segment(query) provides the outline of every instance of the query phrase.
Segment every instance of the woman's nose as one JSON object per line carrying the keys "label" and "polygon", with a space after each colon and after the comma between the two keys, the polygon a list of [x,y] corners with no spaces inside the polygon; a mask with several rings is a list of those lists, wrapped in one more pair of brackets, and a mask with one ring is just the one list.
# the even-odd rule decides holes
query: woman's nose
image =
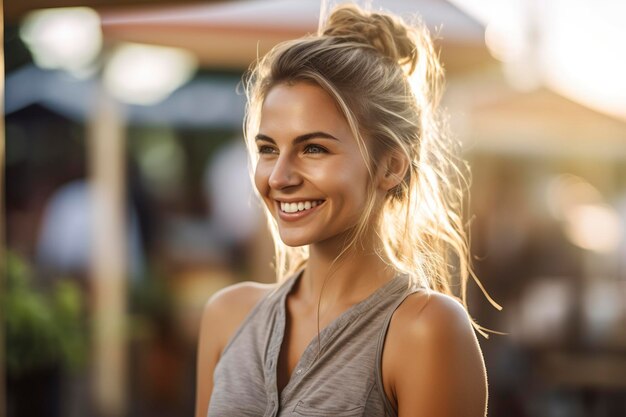
{"label": "woman's nose", "polygon": [[282,155],[278,157],[272,169],[269,179],[269,184],[272,189],[282,189],[299,184],[301,180],[296,168],[288,155]]}

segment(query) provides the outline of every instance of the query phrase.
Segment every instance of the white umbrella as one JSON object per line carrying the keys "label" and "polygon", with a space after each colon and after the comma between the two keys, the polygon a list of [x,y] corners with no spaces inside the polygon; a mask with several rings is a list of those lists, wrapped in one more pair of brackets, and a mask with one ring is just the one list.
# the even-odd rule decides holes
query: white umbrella
{"label": "white umbrella", "polygon": [[[194,52],[202,64],[208,67],[245,69],[258,56],[266,52],[278,42],[299,37],[317,31],[320,12],[320,0],[249,0],[227,3],[145,7],[132,9],[100,10],[105,40],[111,42],[135,42],[180,47]],[[407,17],[417,14],[437,36],[439,42],[443,45],[442,56],[447,68],[453,70],[470,67],[477,63],[490,59],[484,44],[484,28],[480,23],[447,1],[433,0],[404,1],[400,0],[382,0],[373,3],[372,7],[386,9]]]}

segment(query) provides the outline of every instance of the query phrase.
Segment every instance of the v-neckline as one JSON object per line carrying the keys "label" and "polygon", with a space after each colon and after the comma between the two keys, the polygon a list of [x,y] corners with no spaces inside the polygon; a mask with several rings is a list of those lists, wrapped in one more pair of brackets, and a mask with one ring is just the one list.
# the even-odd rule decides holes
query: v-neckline
{"label": "v-neckline", "polygon": [[[292,371],[289,375],[286,383],[280,393],[278,390],[278,365],[286,330],[287,306],[287,298],[303,275],[305,269],[301,269],[292,280],[281,295],[278,308],[278,318],[276,330],[281,333],[276,338],[274,346],[276,347],[270,354],[271,356],[270,361],[275,365],[272,370],[273,384],[281,404],[284,403],[285,397],[292,389],[296,381],[303,377],[314,362],[310,362],[309,357],[316,354],[318,337],[317,333],[306,346]],[[359,313],[373,304],[377,298],[384,299],[380,295],[393,288],[395,283],[404,276],[399,274],[379,287],[364,299],[351,306],[341,313],[322,329],[319,331],[319,348],[321,353],[326,344],[331,340],[337,329],[352,321]]]}

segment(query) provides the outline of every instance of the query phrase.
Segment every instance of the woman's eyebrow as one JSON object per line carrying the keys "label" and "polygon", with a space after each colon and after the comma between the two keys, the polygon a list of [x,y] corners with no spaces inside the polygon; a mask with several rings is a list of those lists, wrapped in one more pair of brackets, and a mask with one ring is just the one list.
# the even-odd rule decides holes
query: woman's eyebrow
{"label": "woman's eyebrow", "polygon": [[[297,136],[293,140],[293,145],[315,138],[323,138],[335,140],[340,140],[333,136],[323,131],[316,131],[318,132],[313,132]],[[264,141],[276,144],[275,140],[268,136],[260,133],[255,136],[255,141]]]}

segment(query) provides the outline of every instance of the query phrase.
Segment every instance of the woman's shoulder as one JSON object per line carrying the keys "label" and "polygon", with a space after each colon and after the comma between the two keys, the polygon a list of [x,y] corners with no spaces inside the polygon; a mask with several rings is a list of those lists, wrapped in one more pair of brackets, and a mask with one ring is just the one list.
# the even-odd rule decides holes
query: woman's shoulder
{"label": "woman's shoulder", "polygon": [[213,294],[208,300],[205,305],[205,314],[216,314],[223,318],[225,314],[237,317],[241,316],[245,317],[256,304],[266,295],[277,288],[278,283],[262,283],[250,281],[245,281],[225,287]]}
{"label": "woman's shoulder", "polygon": [[278,284],[269,284],[247,281],[228,286],[218,291],[209,298],[205,305],[202,317],[202,322],[206,325],[210,325],[212,329],[212,334],[219,337],[223,348],[232,335],[262,298],[268,294],[276,288]]}
{"label": "woman's shoulder", "polygon": [[432,332],[443,331],[447,333],[466,332],[472,330],[471,320],[463,304],[455,297],[435,291],[426,289],[420,289],[406,297],[394,314],[394,320],[402,323],[403,327],[408,327],[418,332]]}
{"label": "woman's shoulder", "polygon": [[477,346],[477,341],[470,317],[462,303],[454,297],[431,290],[421,289],[407,296],[394,313],[390,325],[386,342],[386,346],[393,350],[395,354],[391,357],[398,359],[398,369],[403,369],[404,357],[409,356],[408,360],[412,360],[417,352],[423,352],[422,356],[435,354],[443,359],[457,355],[465,355]]}
{"label": "woman's shoulder", "polygon": [[[482,355],[470,317],[462,303],[452,296],[428,290],[422,290],[409,295],[396,311],[392,320],[386,345],[390,350],[390,359],[389,368],[393,393],[399,407],[400,415],[409,413],[417,407],[427,415],[454,416],[483,416],[486,405],[486,375]],[[446,390],[439,389],[446,386]]]}
{"label": "woman's shoulder", "polygon": [[462,303],[455,297],[431,290],[423,289],[410,294],[401,304],[393,315],[391,326],[395,328],[396,332],[390,331],[392,338],[395,334],[401,342],[400,346],[412,346],[405,352],[415,352],[415,347],[423,350],[434,349],[440,354],[463,354],[478,343],[470,316]]}

